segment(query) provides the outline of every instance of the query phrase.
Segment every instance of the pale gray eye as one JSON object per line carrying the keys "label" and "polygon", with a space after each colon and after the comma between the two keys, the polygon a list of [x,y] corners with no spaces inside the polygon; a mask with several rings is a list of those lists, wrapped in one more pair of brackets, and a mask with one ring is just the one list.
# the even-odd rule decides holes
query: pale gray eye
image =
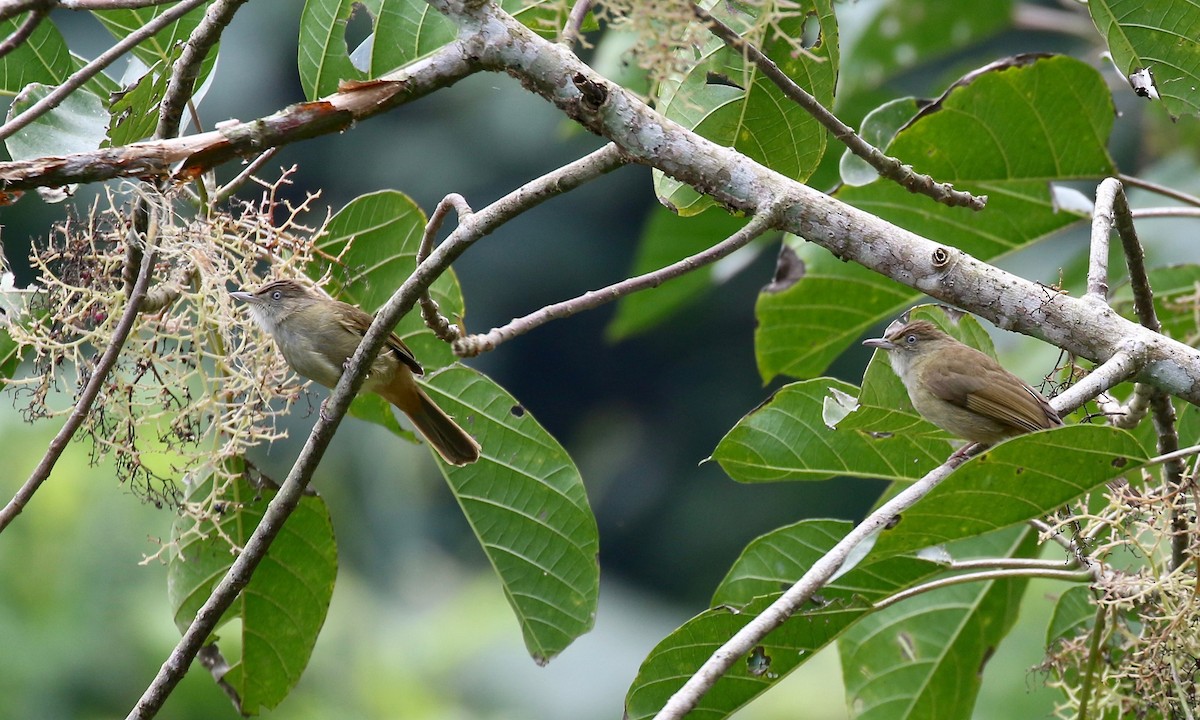
{"label": "pale gray eye", "polygon": [[917,342],[917,336],[911,334],[906,336],[905,340],[907,344],[912,345]]}
{"label": "pale gray eye", "polygon": [[277,301],[281,299],[282,295],[281,291],[276,290],[272,294],[272,299]]}

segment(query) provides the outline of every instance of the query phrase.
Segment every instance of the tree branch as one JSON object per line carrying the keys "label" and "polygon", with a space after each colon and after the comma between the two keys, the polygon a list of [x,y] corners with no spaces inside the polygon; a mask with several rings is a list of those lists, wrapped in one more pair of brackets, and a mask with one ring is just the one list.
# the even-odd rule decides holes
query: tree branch
{"label": "tree branch", "polygon": [[358,121],[386,111],[458,81],[473,71],[473,61],[457,43],[451,43],[435,52],[377,80],[346,85],[339,92],[317,101],[297,104],[268,117],[247,123],[231,121],[219,125],[216,130],[180,138],[153,140],[74,154],[0,163],[0,190],[19,190],[105,180],[117,177],[169,177],[186,179],[222,163],[300,140],[346,130]]}
{"label": "tree branch", "polygon": [[1078,583],[1087,582],[1093,579],[1091,574],[1086,571],[1031,567],[988,570],[933,580],[897,593],[875,603],[872,607],[872,611],[877,611],[924,593],[959,584],[1016,578],[1031,578],[1036,577],[1054,579]]}
{"label": "tree branch", "polygon": [[182,2],[159,15],[137,30],[130,34],[74,73],[44,97],[0,127],[0,140],[6,139],[44,114],[58,106],[66,97],[73,93],[109,65],[131,49],[207,0],[183,0]]}
{"label": "tree branch", "polygon": [[167,88],[159,107],[159,119],[154,136],[160,139],[172,138],[178,135],[183,112],[193,95],[195,83],[198,78],[201,64],[209,52],[217,43],[222,33],[231,21],[235,12],[248,0],[218,0],[206,9],[204,17],[191,33],[178,59],[173,66]]}
{"label": "tree branch", "polygon": [[27,40],[49,13],[49,7],[34,7],[22,23],[7,37],[0,44],[0,57],[7,55]]}
{"label": "tree branch", "polygon": [[740,230],[724,240],[701,252],[654,271],[630,278],[597,290],[591,291],[572,299],[550,305],[482,335],[470,335],[454,343],[454,352],[461,357],[472,357],[494,349],[500,344],[556,319],[568,317],[582,311],[592,309],[642,290],[657,287],[667,281],[715,262],[731,254],[772,228],[781,214],[782,204],[767,207],[765,214],[755,216]]}

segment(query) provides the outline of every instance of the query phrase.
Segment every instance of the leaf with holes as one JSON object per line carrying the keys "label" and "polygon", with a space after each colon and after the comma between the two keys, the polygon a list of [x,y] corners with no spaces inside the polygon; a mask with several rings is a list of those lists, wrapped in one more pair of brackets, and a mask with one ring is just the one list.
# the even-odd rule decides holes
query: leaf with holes
{"label": "leaf with holes", "polygon": [[502,584],[504,591],[519,620],[526,645],[534,660],[543,665],[593,626],[598,595],[598,531],[579,472],[564,450],[515,399],[487,377],[467,367],[455,365],[428,376],[426,388],[433,399],[482,444],[482,457],[470,466],[454,467],[438,462],[447,481]]}

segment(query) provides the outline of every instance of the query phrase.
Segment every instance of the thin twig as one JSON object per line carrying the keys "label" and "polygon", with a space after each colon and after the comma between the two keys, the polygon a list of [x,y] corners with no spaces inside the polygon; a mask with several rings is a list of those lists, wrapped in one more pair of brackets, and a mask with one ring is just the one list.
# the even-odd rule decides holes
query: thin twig
{"label": "thin twig", "polygon": [[[453,192],[442,199],[428,220],[416,256],[416,263],[421,263],[432,252],[435,238],[450,210],[456,210],[459,223],[465,221],[473,212],[464,197]],[[441,314],[439,304],[432,298],[429,288],[420,295],[419,302],[424,322],[435,334],[439,339],[452,344],[462,336],[462,332],[458,326]]]}
{"label": "thin twig", "polygon": [[1131,215],[1135,219],[1178,218],[1196,218],[1200,217],[1200,208],[1164,207],[1133,209]]}
{"label": "thin twig", "polygon": [[654,271],[639,275],[565,301],[549,305],[481,335],[468,335],[454,344],[454,352],[461,357],[472,357],[494,349],[504,342],[524,334],[553,320],[565,318],[582,311],[595,308],[639,291],[656,287],[667,281],[715,262],[731,254],[775,226],[785,202],[765,207],[766,212],[755,216],[738,232],[701,252]]}
{"label": "thin twig", "polygon": [[1102,661],[1100,647],[1105,628],[1105,620],[1108,609],[1106,605],[1098,603],[1093,625],[1086,670],[1080,686],[1078,720],[1087,720],[1089,713],[1088,708],[1095,680],[1097,668]]}
{"label": "thin twig", "polygon": [[41,99],[0,127],[0,140],[6,139],[44,114],[58,106],[65,98],[77,90],[128,51],[160,30],[208,0],[182,0],[179,4],[167,10],[124,38],[90,62],[83,66]]}
{"label": "thin twig", "polygon": [[49,13],[49,7],[34,7],[23,22],[6,38],[0,44],[0,57],[5,56],[26,41]]}
{"label": "thin twig", "polygon": [[947,462],[939,466],[871,513],[810,567],[808,571],[779,598],[725,642],[669,699],[654,720],[680,720],[696,707],[702,697],[735,663],[763,641],[765,637],[803,607],[835,574],[859,546],[882,531],[950,475],[958,463]]}
{"label": "thin twig", "polygon": [[581,29],[584,21],[596,0],[576,0],[571,9],[564,27],[560,35],[559,42],[568,48],[572,48],[581,39]]}
{"label": "thin twig", "polygon": [[1200,207],[1200,197],[1191,195],[1172,188],[1126,174],[1118,174],[1118,179],[1125,185],[1136,187],[1156,193],[1179,201],[1192,206]]}
{"label": "thin twig", "polygon": [[0,533],[4,530],[28,503],[41,485],[50,475],[56,463],[89,413],[95,400],[117,360],[134,326],[149,285],[154,264],[154,245],[157,228],[154,223],[145,235],[146,248],[143,253],[139,272],[122,316],[114,330],[112,339],[94,369],[75,406],[63,426],[50,443],[44,456],[29,478],[5,507],[0,512]]}
{"label": "thin twig", "polygon": [[976,196],[967,192],[954,190],[952,185],[935,181],[932,177],[917,172],[897,159],[886,155],[866,141],[784,73],[774,62],[730,27],[696,4],[692,4],[693,13],[715,36],[746,57],[791,100],[799,105],[826,128],[853,153],[868,163],[883,177],[896,182],[911,192],[923,194],[950,207],[966,207],[976,210],[984,209],[987,196]]}
{"label": "thin twig", "polygon": [[1126,350],[1118,350],[1115,354],[1070,387],[1057,395],[1051,402],[1060,416],[1065,416],[1082,406],[1091,399],[1134,376],[1139,370],[1139,363],[1132,353]]}
{"label": "thin twig", "polygon": [[192,97],[202,62],[210,51],[217,43],[236,12],[247,0],[218,0],[206,9],[204,16],[191,33],[177,61],[173,64],[169,81],[161,103],[158,122],[155,137],[162,139],[178,136],[182,114]]}
{"label": "thin twig", "polygon": [[1029,567],[990,570],[953,576],[930,581],[899,592],[875,603],[871,608],[874,612],[924,593],[960,584],[1015,578],[1031,578],[1036,577],[1062,580],[1072,582],[1088,582],[1093,579],[1092,575],[1084,571]]}
{"label": "thin twig", "polygon": [[219,205],[224,202],[236,192],[249,178],[278,152],[278,147],[271,147],[260,154],[252,161],[234,178],[215,192],[213,196],[212,205]]}

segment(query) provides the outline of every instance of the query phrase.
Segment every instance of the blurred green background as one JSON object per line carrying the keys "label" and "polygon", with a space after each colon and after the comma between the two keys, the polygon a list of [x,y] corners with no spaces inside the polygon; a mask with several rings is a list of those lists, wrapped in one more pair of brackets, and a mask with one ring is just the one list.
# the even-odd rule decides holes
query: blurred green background
{"label": "blurred green background", "polygon": [[[808,516],[859,519],[881,490],[883,484],[856,480],[757,486],[737,485],[704,459],[734,422],[770,395],[757,373],[753,351],[754,299],[773,272],[774,247],[769,247],[714,292],[651,334],[613,345],[603,338],[612,307],[553,323],[470,362],[510,390],[569,451],[581,469],[600,528],[602,588],[596,628],[543,669],[526,656],[515,619],[462,516],[424,448],[407,445],[377,427],[353,421],[343,426],[314,482],[330,506],[340,550],[340,573],[328,621],[300,686],[273,715],[291,718],[616,718],[642,657],[670,630],[707,606],[709,594],[750,538]],[[0,719],[118,717],[128,711],[179,637],[170,619],[162,564],[138,565],[169,532],[172,514],[142,503],[116,481],[107,465],[88,466],[89,448],[75,443],[28,509],[0,538]],[[335,136],[286,147],[262,174],[296,163],[295,194],[321,188],[320,206],[338,207],[360,194],[386,188],[407,192],[428,211],[448,192],[461,193],[477,209],[519,185],[601,145],[506,76],[484,74]],[[656,208],[648,170],[631,166],[536,209],[476,245],[455,267],[466,295],[468,329],[479,333],[552,302],[619,280],[632,262],[641,225]],[[206,128],[225,118],[254,119],[302,99],[294,65],[300,3],[257,2],[243,8],[225,36],[212,91],[201,106]],[[988,665],[978,718],[1046,717],[1054,702],[1036,671],[1049,600],[1062,586],[1033,583],[1018,629]],[[837,658],[829,649],[739,716],[749,718],[845,718]],[[923,67],[900,78],[895,93],[936,94],[961,71],[1018,51],[1079,49],[1059,35],[1011,32],[935,67]],[[8,472],[0,476],[0,496],[9,497],[30,473],[61,421],[24,425],[12,394],[0,395],[0,443]],[[1116,93],[1126,117],[1117,126],[1115,154],[1123,166],[1195,191],[1195,158],[1181,153],[1154,169],[1141,166],[1155,121],[1143,118],[1129,93]],[[1056,283],[1059,267],[1079,269],[1087,235],[1078,230],[1006,260],[1005,266],[1033,279]],[[31,197],[3,212],[5,254],[18,268],[30,238],[42,235],[63,210]],[[166,707],[163,718],[216,718],[237,716],[203,669],[193,669]],[[273,477],[285,476],[314,418],[297,415],[289,419],[291,439],[257,451],[252,460]],[[90,56],[106,47],[96,24],[85,15],[54,14],[74,48]],[[1056,353],[1004,337],[1000,348],[1024,359],[1013,368],[1030,378],[1042,373]],[[1180,250],[1185,226],[1158,220],[1146,234],[1159,258]],[[829,373],[857,383],[868,353],[855,348]],[[842,23],[879,7],[866,2],[836,5]]]}

